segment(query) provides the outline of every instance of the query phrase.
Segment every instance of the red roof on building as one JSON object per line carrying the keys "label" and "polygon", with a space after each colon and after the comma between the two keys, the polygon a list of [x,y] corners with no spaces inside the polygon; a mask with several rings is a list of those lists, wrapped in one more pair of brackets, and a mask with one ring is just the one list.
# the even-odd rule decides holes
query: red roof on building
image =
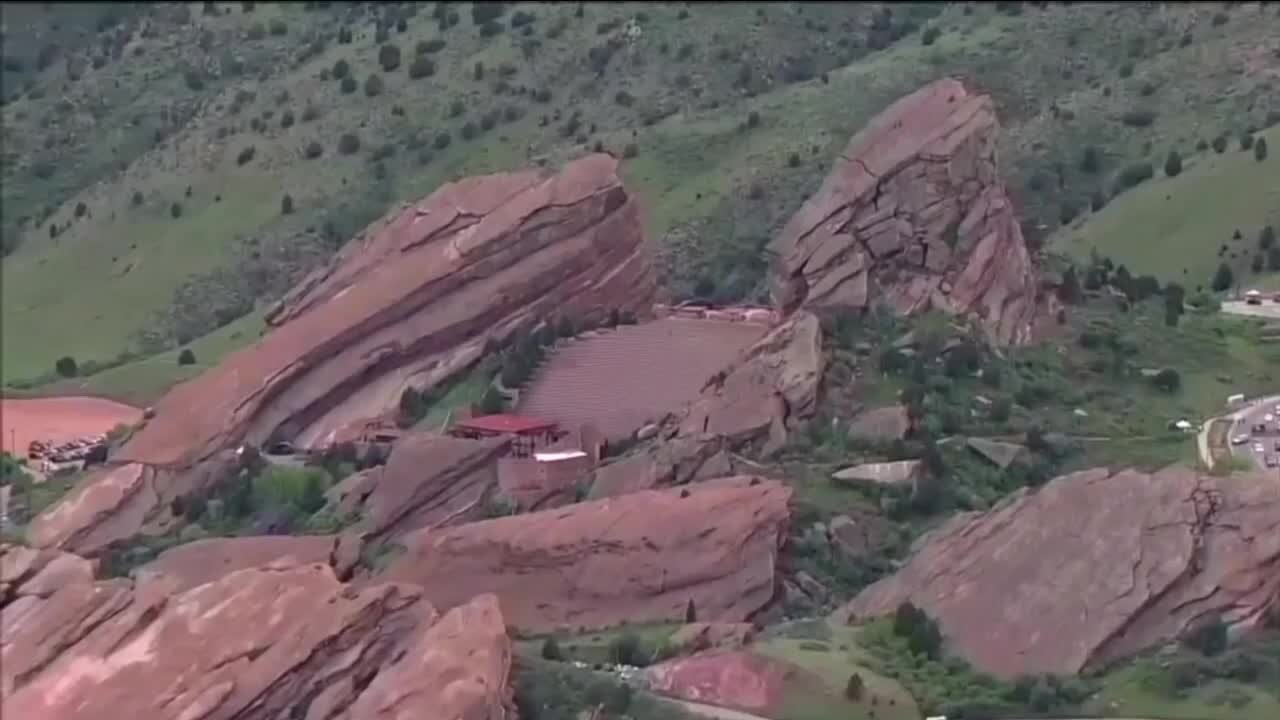
{"label": "red roof on building", "polygon": [[557,423],[524,416],[509,414],[496,414],[476,417],[459,421],[454,426],[476,431],[504,433],[522,433],[553,429]]}

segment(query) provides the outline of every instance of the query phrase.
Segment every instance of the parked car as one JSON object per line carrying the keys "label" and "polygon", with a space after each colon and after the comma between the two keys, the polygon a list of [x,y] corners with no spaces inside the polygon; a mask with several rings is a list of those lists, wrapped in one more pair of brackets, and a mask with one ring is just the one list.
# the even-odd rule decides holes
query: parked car
{"label": "parked car", "polygon": [[1231,444],[1236,445],[1243,445],[1247,443],[1251,438],[1247,435],[1237,435],[1231,439]]}

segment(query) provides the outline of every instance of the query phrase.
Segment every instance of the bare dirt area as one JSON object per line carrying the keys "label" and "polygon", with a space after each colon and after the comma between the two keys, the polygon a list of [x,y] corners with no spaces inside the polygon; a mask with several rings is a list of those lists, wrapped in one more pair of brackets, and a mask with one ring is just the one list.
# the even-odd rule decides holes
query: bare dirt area
{"label": "bare dirt area", "polygon": [[25,457],[31,440],[49,440],[55,442],[63,442],[86,436],[106,433],[118,424],[133,424],[142,418],[142,410],[106,399],[87,397],[55,397],[32,399],[0,399],[0,426],[3,430],[2,447],[18,457]]}
{"label": "bare dirt area", "polygon": [[647,422],[655,422],[695,398],[705,383],[743,350],[767,333],[768,327],[752,323],[670,317],[639,325],[625,326],[574,342],[556,351],[534,381],[522,392],[518,409],[520,413],[545,418],[570,428],[590,421],[608,438],[626,437]]}

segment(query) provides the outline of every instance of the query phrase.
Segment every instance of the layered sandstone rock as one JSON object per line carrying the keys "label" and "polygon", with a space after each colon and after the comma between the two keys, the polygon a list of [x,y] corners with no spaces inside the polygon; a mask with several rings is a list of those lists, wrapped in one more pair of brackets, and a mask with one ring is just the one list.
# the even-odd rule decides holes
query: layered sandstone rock
{"label": "layered sandstone rock", "polygon": [[305,279],[270,315],[271,330],[259,343],[231,355],[216,368],[174,389],[155,405],[155,418],[122,448],[121,459],[157,465],[187,464],[241,442],[259,444],[277,431],[307,447],[349,423],[394,409],[404,387],[431,387],[460,371],[518,328],[552,315],[602,313],[611,307],[645,314],[654,299],[655,288],[636,202],[619,181],[616,159],[597,153],[571,163],[556,175],[525,171],[470,178],[444,186],[425,199],[381,220],[347,245],[330,266]]}
{"label": "layered sandstone rock", "polygon": [[1039,278],[999,174],[996,151],[999,129],[991,97],[968,92],[957,80],[943,78],[895,102],[852,139],[821,188],[786,225],[772,246],[780,260],[774,299],[787,312],[796,308],[864,308],[883,299],[901,314],[936,308],[951,313],[977,315],[997,341],[1015,343],[1027,341],[1047,299],[1040,297]]}
{"label": "layered sandstone rock", "polygon": [[267,566],[278,570],[320,564],[328,564],[340,579],[349,575],[359,554],[358,548],[344,548],[342,544],[356,540],[332,536],[249,536],[245,537],[203,539],[171,548],[133,573],[136,595],[151,597],[160,597],[180,593],[203,584],[217,580],[233,572]]}
{"label": "layered sandstone rock", "polygon": [[498,461],[508,451],[509,441],[504,439],[468,440],[426,433],[412,433],[404,436],[394,446],[386,464],[351,477],[335,490],[333,497],[340,512],[360,514],[359,530],[369,539],[383,539],[421,528],[463,523],[484,518],[487,503],[498,490]]}
{"label": "layered sandstone rock", "polygon": [[785,664],[750,652],[715,650],[669,661],[647,668],[645,677],[651,690],[660,694],[700,703],[738,709],[760,714],[778,711],[789,677],[795,675],[795,670]]}
{"label": "layered sandstone rock", "polygon": [[757,442],[765,453],[782,446],[790,434],[814,414],[825,364],[820,323],[815,315],[801,311],[742,352],[734,361],[708,380],[695,400],[666,418],[657,432],[657,440],[635,455],[599,469],[592,491],[594,497],[617,495],[641,489],[723,476],[736,471],[729,451]]}
{"label": "layered sandstone rock", "polygon": [[1154,474],[1096,469],[1060,477],[1034,493],[1019,492],[986,513],[958,516],[925,538],[906,568],[866,589],[843,610],[846,617],[857,618],[889,613],[908,599],[937,619],[947,640],[979,668],[1004,676],[1045,673],[1072,674],[1171,640],[1217,617],[1243,629],[1259,623],[1277,610],[1280,591],[1280,486],[1260,473],[1220,478],[1201,476],[1191,469],[1171,468]]}
{"label": "layered sandstone rock", "polygon": [[571,163],[555,176],[527,170],[472,178],[445,185],[424,200],[389,215],[347,245],[330,266],[305,279],[270,315],[271,329],[258,343],[232,354],[215,368],[173,389],[155,405],[154,415],[112,458],[125,466],[92,474],[78,491],[37,523],[33,543],[92,554],[158,520],[173,497],[198,490],[222,475],[216,469],[240,443],[259,444],[277,434],[305,447],[322,443],[334,432],[395,408],[404,387],[430,388],[470,367],[484,353],[540,319],[562,314],[603,316],[611,308],[645,317],[657,293],[637,204],[619,180],[616,159],[596,153]]}
{"label": "layered sandstone rock", "polygon": [[453,607],[479,593],[496,593],[510,626],[532,632],[612,626],[616,624],[681,620],[692,601],[698,618],[711,622],[740,622],[768,603],[773,596],[776,553],[785,535],[790,490],[777,482],[730,477],[680,489],[640,492],[566,507],[414,533],[401,539],[407,550],[377,579],[420,584],[431,601],[441,608]]}
{"label": "layered sandstone rock", "polygon": [[[109,716],[170,720],[202,718],[306,718],[310,720],[378,720],[397,717],[502,719],[512,716],[507,681],[512,650],[495,597],[482,595],[440,618],[413,586],[386,584],[355,590],[339,583],[326,564],[283,564],[235,571],[169,596],[135,592],[127,579],[97,582],[71,577],[47,598],[25,592],[28,574],[17,577],[15,599],[5,601],[0,628],[0,707],[4,716],[64,720]],[[6,559],[13,549],[0,549]]]}

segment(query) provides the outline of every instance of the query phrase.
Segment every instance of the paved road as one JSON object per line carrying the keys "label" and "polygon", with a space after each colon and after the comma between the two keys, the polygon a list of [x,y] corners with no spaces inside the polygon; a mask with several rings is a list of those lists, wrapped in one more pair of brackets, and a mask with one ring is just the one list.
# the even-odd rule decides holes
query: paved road
{"label": "paved road", "polygon": [[[1280,404],[1280,395],[1265,397],[1232,415],[1234,422],[1229,434],[1229,438],[1245,435],[1250,435],[1249,441],[1240,445],[1231,444],[1231,453],[1249,459],[1259,468],[1265,468],[1266,458],[1280,458],[1280,449],[1276,449],[1280,441],[1280,413],[1276,412]],[[1267,432],[1260,435],[1253,435],[1252,430],[1254,426],[1266,422]],[[1258,444],[1263,445],[1260,453],[1256,448]],[[1271,416],[1271,421],[1266,421],[1267,415]]]}
{"label": "paved road", "polygon": [[1280,320],[1280,304],[1269,300],[1260,305],[1250,305],[1243,301],[1231,301],[1223,302],[1221,308],[1223,312],[1234,314]]}
{"label": "paved road", "polygon": [[722,707],[662,696],[663,701],[679,707],[693,714],[715,720],[769,720],[771,719],[745,712]]}

